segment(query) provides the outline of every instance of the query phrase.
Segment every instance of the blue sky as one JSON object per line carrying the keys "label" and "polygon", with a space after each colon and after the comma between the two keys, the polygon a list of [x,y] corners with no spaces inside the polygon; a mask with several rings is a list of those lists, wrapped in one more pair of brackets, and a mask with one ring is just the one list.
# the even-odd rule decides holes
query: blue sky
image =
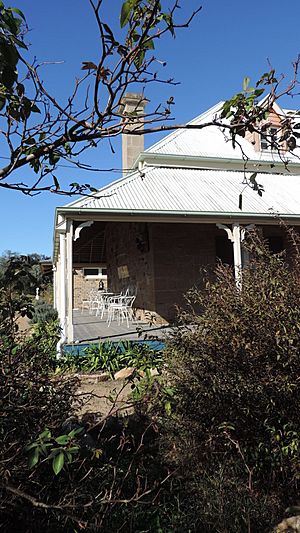
{"label": "blue sky", "polygon": [[[156,55],[167,62],[164,72],[167,77],[173,77],[181,83],[175,87],[159,85],[147,87],[146,95],[154,105],[164,97],[171,95],[175,97],[174,116],[177,123],[186,122],[221,100],[228,98],[240,90],[243,78],[248,75],[254,82],[268,67],[268,59],[277,71],[286,74],[287,81],[292,75],[291,63],[300,52],[299,32],[300,0],[290,0],[284,4],[281,0],[253,0],[249,3],[238,0],[181,0],[183,14],[200,4],[204,7],[189,29],[180,31],[175,40],[169,37],[161,40]],[[45,0],[38,2],[34,0],[11,0],[9,5],[20,8],[26,16],[30,31],[27,40],[31,43],[30,55],[46,61],[64,60],[63,64],[47,66],[44,71],[44,80],[47,88],[62,102],[72,89],[75,76],[80,76],[81,61],[97,59],[96,26],[87,0]],[[39,253],[51,255],[54,211],[55,207],[68,203],[69,199],[45,193],[33,198],[11,191],[1,190],[0,233],[0,254],[7,249],[23,253]],[[119,172],[86,173],[70,167],[59,167],[57,174],[63,182],[82,181],[100,187],[119,177]],[[85,160],[99,168],[121,168],[121,140],[113,140],[115,155],[108,150],[106,145],[90,151]],[[104,0],[106,20],[116,28],[122,0]],[[156,134],[145,138],[146,147],[154,143],[160,137]],[[285,101],[281,104],[291,107],[300,107],[299,101]],[[28,170],[23,170],[25,182]]]}

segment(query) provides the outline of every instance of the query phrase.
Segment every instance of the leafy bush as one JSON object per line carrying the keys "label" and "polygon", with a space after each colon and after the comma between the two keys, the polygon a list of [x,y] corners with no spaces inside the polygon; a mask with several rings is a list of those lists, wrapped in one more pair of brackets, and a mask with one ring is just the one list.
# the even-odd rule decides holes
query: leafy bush
{"label": "leafy bush", "polygon": [[72,414],[74,407],[75,379],[63,380],[57,376],[55,380],[51,374],[54,360],[46,353],[38,349],[40,338],[37,334],[26,339],[10,344],[11,350],[7,349],[6,343],[0,343],[0,358],[1,362],[0,385],[1,418],[0,427],[1,454],[0,472],[2,483],[0,488],[2,505],[0,523],[2,531],[26,531],[25,523],[29,529],[28,521],[33,508],[30,499],[34,502],[37,496],[37,486],[39,492],[50,490],[51,479],[39,472],[37,476],[33,477],[27,464],[27,456],[23,448],[47,427],[51,427],[55,434],[60,434],[61,425],[63,420]]}
{"label": "leafy bush", "polygon": [[58,315],[57,310],[52,307],[54,306],[48,303],[43,300],[35,300],[33,306],[33,311],[32,322],[35,323],[46,323],[44,322],[52,321],[58,319]]}
{"label": "leafy bush", "polygon": [[24,533],[37,533],[41,531],[52,533],[81,530],[110,532],[118,530],[140,532],[144,530],[145,521],[156,532],[160,520],[153,503],[160,493],[161,482],[168,476],[157,460],[157,428],[147,416],[129,416],[122,419],[117,416],[108,416],[98,420],[92,414],[88,414],[80,420],[75,414],[80,400],[76,394],[77,380],[54,374],[56,345],[59,329],[56,321],[38,322],[34,327],[31,335],[23,338],[19,334],[15,325],[16,317],[21,311],[28,316],[31,310],[24,295],[18,289],[18,269],[14,263],[9,275],[12,281],[15,275],[13,290],[2,291],[0,301],[0,316],[6,319],[0,325],[0,400],[1,408],[0,429],[0,492],[1,502],[0,525],[1,531]]}
{"label": "leafy bush", "polygon": [[287,266],[284,255],[271,255],[265,245],[252,235],[248,245],[252,259],[248,269],[243,270],[241,291],[237,289],[231,270],[222,266],[217,267],[216,279],[207,281],[204,291],[193,290],[188,294],[189,311],[182,314],[182,323],[186,325],[175,333],[169,345],[169,370],[168,382],[176,388],[172,401],[173,413],[168,417],[162,414],[164,458],[172,469],[179,468],[176,484],[182,508],[174,531],[228,532],[232,533],[269,531],[290,504],[295,504],[299,491],[300,419],[299,415],[300,287],[297,268]]}
{"label": "leafy bush", "polygon": [[161,482],[169,475],[157,459],[157,431],[150,419],[144,416],[128,416],[124,418],[109,416],[97,421],[91,414],[81,420],[76,417],[74,411],[76,407],[76,380],[52,375],[52,359],[38,351],[37,339],[31,338],[16,346],[8,359],[5,351],[1,351],[0,396],[2,415],[0,423],[1,455],[0,469],[1,481],[0,487],[1,503],[0,525],[1,531],[12,531],[38,533],[42,531],[53,533],[81,530],[110,532],[120,530],[136,532],[143,532],[145,520],[151,530],[156,531],[159,521],[158,512],[153,503],[160,493]]}
{"label": "leafy bush", "polygon": [[84,354],[78,353],[73,353],[67,354],[58,361],[59,368],[62,370],[66,369],[74,371],[93,372],[103,371],[108,372],[112,378],[117,371],[123,368],[132,367],[138,370],[146,371],[148,369],[161,369],[163,365],[163,356],[162,351],[156,351],[150,348],[147,344],[137,343],[129,341],[121,341],[117,343],[110,342],[100,343],[97,345],[91,345],[84,349]]}

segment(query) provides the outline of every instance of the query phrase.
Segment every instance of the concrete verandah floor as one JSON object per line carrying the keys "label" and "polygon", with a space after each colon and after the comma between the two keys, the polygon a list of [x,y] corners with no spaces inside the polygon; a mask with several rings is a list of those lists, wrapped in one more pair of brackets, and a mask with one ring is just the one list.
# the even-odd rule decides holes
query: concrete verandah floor
{"label": "concrete verandah floor", "polygon": [[170,332],[172,328],[165,326],[151,325],[137,320],[129,321],[129,329],[125,320],[119,326],[116,320],[112,321],[109,327],[105,315],[103,319],[98,316],[92,315],[86,310],[82,313],[78,310],[74,310],[73,313],[74,335],[74,342],[80,343],[103,340],[110,340],[114,341],[123,340],[135,340],[144,339],[146,335],[149,339],[153,337],[162,340]]}

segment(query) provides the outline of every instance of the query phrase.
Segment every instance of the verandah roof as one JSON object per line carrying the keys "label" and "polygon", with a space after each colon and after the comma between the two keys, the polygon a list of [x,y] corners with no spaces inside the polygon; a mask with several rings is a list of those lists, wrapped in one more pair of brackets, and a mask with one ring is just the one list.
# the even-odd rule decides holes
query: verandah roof
{"label": "verandah roof", "polygon": [[[276,214],[286,217],[300,217],[300,175],[259,173],[255,180],[264,188],[261,196],[245,183],[245,177],[249,178],[251,174],[238,171],[212,170],[166,167],[145,167],[141,173],[137,171],[101,189],[92,197],[81,198],[58,210],[62,211],[96,210],[100,213],[109,210],[122,213],[129,212],[140,212],[156,214],[165,213],[175,213],[204,215],[208,213],[212,215],[228,214],[234,216],[254,215],[270,216]],[[242,209],[239,208],[242,193]]]}

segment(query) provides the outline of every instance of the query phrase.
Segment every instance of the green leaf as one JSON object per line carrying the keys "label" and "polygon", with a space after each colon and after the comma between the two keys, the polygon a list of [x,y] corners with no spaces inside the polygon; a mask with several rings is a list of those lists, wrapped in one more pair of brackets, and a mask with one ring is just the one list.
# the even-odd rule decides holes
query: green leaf
{"label": "green leaf", "polygon": [[16,86],[17,93],[19,97],[23,96],[25,92],[25,88],[23,84],[21,83],[17,83],[17,88]]}
{"label": "green leaf", "polygon": [[30,451],[31,449],[38,448],[38,444],[35,442],[33,443],[32,443],[28,445],[25,447],[25,451]]}
{"label": "green leaf", "polygon": [[67,141],[64,145],[65,152],[68,154],[72,153],[71,152],[71,148],[69,143]]}
{"label": "green leaf", "polygon": [[51,432],[47,429],[39,435],[39,439],[43,440],[46,439],[50,439],[51,437]]}
{"label": "green leaf", "polygon": [[164,13],[163,15],[163,19],[164,19],[168,27],[168,29],[174,38],[175,36],[175,35],[173,19],[170,13]]}
{"label": "green leaf", "polygon": [[[55,439],[56,443],[60,445],[64,445],[68,444],[69,440],[70,440],[68,435],[61,435]],[[58,183],[54,175],[53,178],[55,178],[56,182]],[[59,185],[58,186],[59,188]]]}
{"label": "green leaf", "polygon": [[83,427],[80,427],[76,429],[69,432],[68,435],[72,440],[76,435],[77,435],[81,433],[84,429]]}
{"label": "green leaf", "polygon": [[41,113],[40,109],[35,105],[37,104],[32,103],[31,110],[33,112],[37,113]]}
{"label": "green leaf", "polygon": [[34,453],[30,456],[29,461],[29,467],[32,468],[38,463],[39,459],[39,447],[35,448]]}
{"label": "green leaf", "polygon": [[18,14],[23,20],[24,22],[26,21],[25,17],[23,13],[20,9],[16,8],[9,8],[10,10],[11,11]]}
{"label": "green leaf", "polygon": [[122,28],[128,23],[132,9],[132,4],[131,0],[126,0],[123,4],[121,9],[120,20],[120,24],[121,28]]}
{"label": "green leaf", "polygon": [[165,411],[168,416],[172,415],[171,414],[172,409],[171,407],[171,403],[170,401],[166,401],[165,404]]}
{"label": "green leaf", "polygon": [[62,450],[60,453],[55,456],[52,463],[52,467],[55,474],[56,475],[58,475],[62,469],[64,465],[64,454]]}
{"label": "green leaf", "polygon": [[134,63],[137,70],[139,70],[142,65],[143,62],[145,57],[145,52],[144,50],[140,50],[136,56],[134,60]]}
{"label": "green leaf", "polygon": [[245,77],[243,81],[243,91],[246,92],[248,88],[250,80],[250,78],[249,77]]}
{"label": "green leaf", "polygon": [[261,96],[264,92],[264,89],[257,89],[254,91],[254,95],[257,97]]}
{"label": "green leaf", "polygon": [[11,40],[21,48],[26,49],[28,49],[27,45],[24,43],[19,39],[13,35],[10,36],[10,40]]}
{"label": "green leaf", "polygon": [[74,454],[78,452],[80,448],[79,446],[75,446],[68,448],[68,452],[72,454]]}
{"label": "green leaf", "polygon": [[28,138],[24,140],[24,144],[29,145],[35,145],[36,143],[34,138],[32,137],[28,137]]}
{"label": "green leaf", "polygon": [[13,85],[17,78],[17,73],[15,69],[16,68],[10,68],[12,67],[8,65],[4,67],[3,67],[2,71],[1,80],[4,85],[8,88],[12,88]]}
{"label": "green leaf", "polygon": [[57,152],[51,152],[49,155],[49,161],[50,165],[54,165],[58,162],[60,158],[60,154]]}
{"label": "green leaf", "polygon": [[73,458],[72,454],[68,451],[66,451],[66,456],[69,464],[70,463],[71,463]]}
{"label": "green leaf", "polygon": [[171,397],[175,396],[174,395],[174,388],[170,387],[164,387],[163,392],[167,395]]}
{"label": "green leaf", "polygon": [[144,46],[145,46],[146,49],[154,49],[154,41],[152,40],[150,40],[146,42]]}
{"label": "green leaf", "polygon": [[6,101],[6,99],[2,97],[0,97],[0,111],[4,108]]}

